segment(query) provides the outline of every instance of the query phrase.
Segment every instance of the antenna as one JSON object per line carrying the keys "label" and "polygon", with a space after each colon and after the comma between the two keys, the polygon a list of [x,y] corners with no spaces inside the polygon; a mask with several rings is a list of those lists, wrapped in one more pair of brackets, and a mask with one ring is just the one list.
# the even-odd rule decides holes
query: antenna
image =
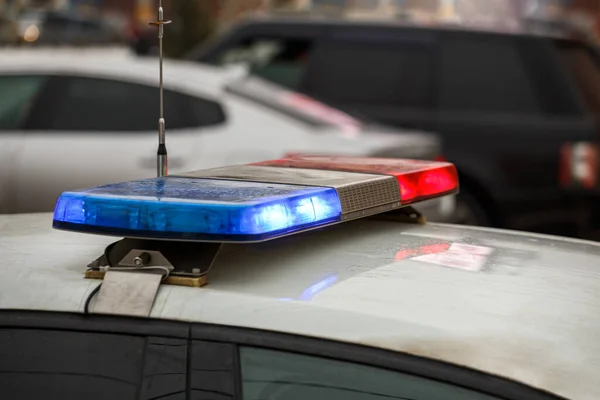
{"label": "antenna", "polygon": [[168,172],[168,163],[165,136],[165,122],[163,112],[163,47],[164,25],[171,23],[171,20],[164,20],[164,14],[162,6],[162,0],[159,0],[158,13],[158,20],[148,24],[158,27],[159,53],[159,94],[160,98],[159,103],[158,137],[157,164],[157,173],[158,177],[166,176]]}

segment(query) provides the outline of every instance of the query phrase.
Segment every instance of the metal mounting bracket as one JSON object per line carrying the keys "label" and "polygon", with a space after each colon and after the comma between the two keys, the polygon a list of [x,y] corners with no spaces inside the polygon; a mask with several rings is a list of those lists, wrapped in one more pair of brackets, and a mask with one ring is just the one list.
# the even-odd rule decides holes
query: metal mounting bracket
{"label": "metal mounting bracket", "polygon": [[163,283],[182,286],[201,287],[207,283],[206,274],[210,269],[221,247],[221,243],[208,243],[168,241],[126,238],[107,246],[103,255],[88,265],[85,278],[92,279],[104,279],[106,271],[122,271],[126,272],[151,273],[161,272],[166,278]]}
{"label": "metal mounting bracket", "polygon": [[112,314],[147,317],[150,313],[156,297],[163,275],[159,273],[147,273],[139,271],[132,271],[110,270],[106,272],[94,305],[94,313],[99,314]]}

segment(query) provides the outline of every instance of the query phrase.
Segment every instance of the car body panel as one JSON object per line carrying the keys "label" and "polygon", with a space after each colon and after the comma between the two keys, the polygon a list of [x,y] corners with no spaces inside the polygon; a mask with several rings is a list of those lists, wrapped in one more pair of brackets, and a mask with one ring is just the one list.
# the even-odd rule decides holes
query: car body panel
{"label": "car body panel", "polygon": [[[195,63],[166,61],[164,77],[165,88],[188,95],[218,102],[222,106],[226,118],[225,122],[196,128],[171,129],[170,120],[166,121],[166,139],[170,172],[179,172],[279,158],[291,153],[331,154],[353,156],[368,156],[382,154],[405,158],[432,158],[437,155],[441,146],[436,135],[408,131],[401,135],[393,129],[372,128],[357,121],[357,131],[348,133],[335,123],[313,118],[300,109],[301,118],[229,92],[227,88],[245,85],[244,76],[233,70],[199,66]],[[9,203],[5,200],[4,212],[51,212],[61,191],[88,187],[106,183],[146,178],[156,176],[157,131],[112,132],[22,130],[3,132],[3,152],[10,152],[13,156],[3,159],[2,163],[10,163],[1,182],[4,192],[15,198]],[[8,50],[5,54],[9,56],[0,66],[0,75],[26,74],[42,74],[54,77],[79,76],[135,83],[153,86],[157,86],[157,67],[155,61],[117,55],[111,51],[84,51],[85,57],[75,57],[75,53],[64,50],[51,57],[45,52],[38,53]],[[276,89],[257,79],[249,78],[254,88],[263,88],[260,96],[267,97],[277,93]],[[438,203],[426,210],[432,217],[441,207]],[[158,90],[156,94],[157,113],[150,118],[158,120]],[[20,145],[18,153],[10,149]],[[18,154],[19,162],[11,161]],[[290,109],[291,105],[281,105]]]}
{"label": "car body panel", "polygon": [[[209,284],[201,289],[161,285],[150,317],[254,328],[323,338],[404,352],[454,363],[508,378],[575,400],[597,399],[600,394],[595,372],[600,365],[600,325],[595,317],[600,309],[600,243],[498,230],[437,224],[418,225],[365,219],[268,242],[249,245],[225,244],[209,273]],[[98,285],[98,281],[82,279],[87,264],[98,257],[114,238],[51,230],[52,218],[50,214],[0,215],[0,308],[80,312],[88,295]]]}

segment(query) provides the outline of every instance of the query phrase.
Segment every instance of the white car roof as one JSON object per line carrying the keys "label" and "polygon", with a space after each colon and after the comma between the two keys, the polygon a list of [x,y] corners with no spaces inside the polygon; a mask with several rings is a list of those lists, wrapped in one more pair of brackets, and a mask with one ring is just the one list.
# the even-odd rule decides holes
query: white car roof
{"label": "white car roof", "polygon": [[[597,371],[600,366],[600,271],[600,245],[592,242],[488,229],[431,224],[422,225],[373,220],[360,220],[264,243],[248,245],[224,244],[209,274],[209,284],[201,289],[162,285],[152,310],[151,317],[263,329],[355,343],[438,359],[505,377],[576,400],[600,399]],[[83,279],[85,266],[100,255],[115,238],[53,231],[51,214],[0,215],[0,309],[19,309],[81,312],[86,298],[99,282]]]}
{"label": "white car roof", "polygon": [[[0,74],[9,72],[30,73],[69,74],[82,74],[89,76],[116,78],[141,83],[156,85],[158,81],[159,73],[158,59],[153,57],[139,57],[121,52],[117,49],[42,49],[33,51],[29,49],[12,49],[0,50],[0,56],[3,60],[0,64]],[[164,82],[166,87],[176,88],[185,92],[190,90],[214,97],[219,96],[225,84],[231,80],[231,74],[226,69],[185,61],[167,59],[164,63]]]}

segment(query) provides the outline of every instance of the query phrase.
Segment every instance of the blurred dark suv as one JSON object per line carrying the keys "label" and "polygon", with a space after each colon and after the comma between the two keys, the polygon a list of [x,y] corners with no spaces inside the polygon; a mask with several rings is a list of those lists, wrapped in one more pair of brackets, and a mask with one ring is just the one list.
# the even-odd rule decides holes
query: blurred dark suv
{"label": "blurred dark suv", "polygon": [[209,46],[194,50],[189,58],[216,65],[246,63],[254,74],[317,98],[327,103],[390,125],[438,132],[444,141],[444,157],[458,166],[461,177],[460,218],[465,223],[584,237],[599,226],[598,155],[600,100],[600,66],[598,52],[591,44],[563,29],[550,35],[534,33],[525,28],[518,32],[495,32],[443,26],[419,26],[405,22],[350,21],[339,18],[319,18],[268,16],[249,19]]}

